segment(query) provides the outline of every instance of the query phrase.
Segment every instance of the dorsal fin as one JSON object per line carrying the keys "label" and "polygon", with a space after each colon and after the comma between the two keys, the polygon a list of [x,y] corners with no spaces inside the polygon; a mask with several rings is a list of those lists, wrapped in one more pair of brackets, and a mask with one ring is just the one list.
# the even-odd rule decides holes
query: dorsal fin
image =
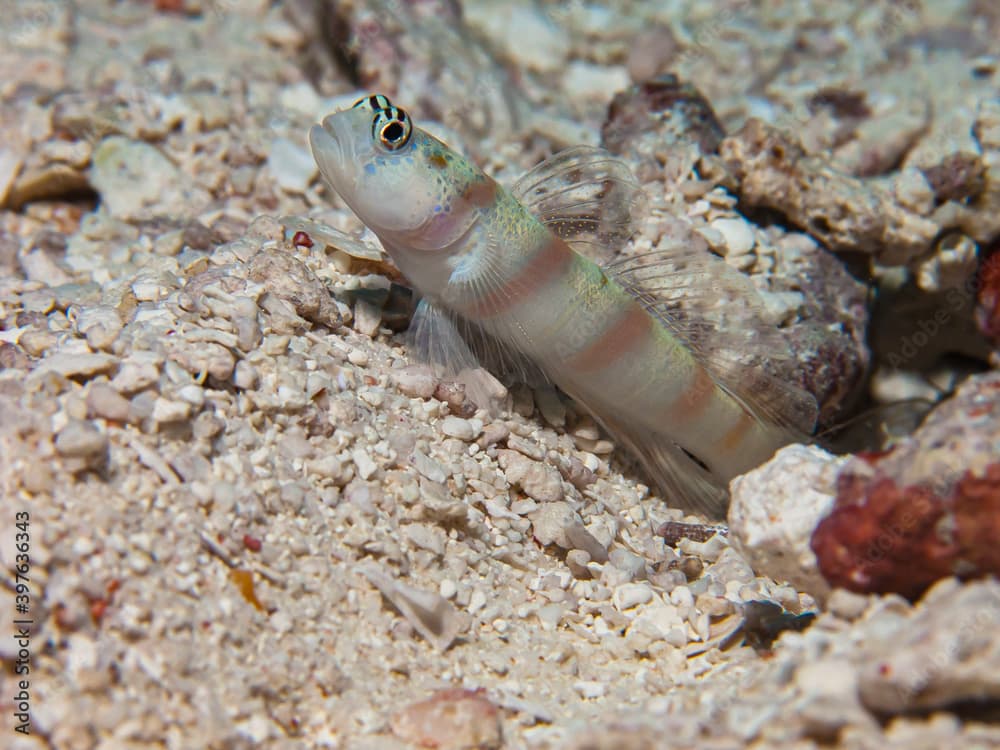
{"label": "dorsal fin", "polygon": [[645,194],[626,164],[603,149],[589,146],[575,146],[556,153],[522,176],[511,188],[511,193],[549,229],[583,255],[600,262],[611,257],[634,234],[636,221],[646,202]]}
{"label": "dorsal fin", "polygon": [[792,381],[793,356],[787,342],[777,327],[766,319],[762,300],[749,279],[695,241],[675,244],[609,264],[605,270],[665,325],[669,331],[683,341],[716,382],[753,414],[795,437],[803,437],[813,432],[818,412],[815,397]]}

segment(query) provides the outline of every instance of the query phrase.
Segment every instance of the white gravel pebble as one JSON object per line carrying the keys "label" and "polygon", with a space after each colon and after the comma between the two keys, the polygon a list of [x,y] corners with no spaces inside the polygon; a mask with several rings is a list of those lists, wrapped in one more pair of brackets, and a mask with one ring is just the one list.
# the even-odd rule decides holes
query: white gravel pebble
{"label": "white gravel pebble", "polygon": [[317,172],[316,164],[308,149],[298,143],[294,143],[285,138],[278,137],[272,142],[268,151],[267,164],[268,168],[282,189],[294,193],[304,193]]}
{"label": "white gravel pebble", "polygon": [[190,417],[192,410],[191,404],[183,401],[177,401],[162,397],[156,399],[152,413],[153,420],[158,423],[170,423],[186,420]]}
{"label": "white gravel pebble", "polygon": [[118,136],[112,136],[102,140],[94,152],[89,177],[90,182],[101,195],[102,205],[112,216],[124,218],[142,217],[154,205],[173,205],[188,200],[193,203],[206,200],[204,192],[187,184],[175,164],[154,145]]}
{"label": "white gravel pebble", "polygon": [[402,535],[419,548],[429,551],[438,556],[444,556],[446,541],[445,534],[439,527],[421,523],[405,524],[402,528]]}
{"label": "white gravel pebble", "polygon": [[574,689],[585,699],[595,699],[603,697],[606,693],[607,688],[605,684],[597,681],[581,680],[573,684]]}
{"label": "white gravel pebble", "polygon": [[233,385],[242,390],[251,390],[257,387],[259,380],[259,375],[257,369],[249,362],[245,360],[241,360],[235,364],[233,375]]}
{"label": "white gravel pebble", "polygon": [[415,469],[423,476],[432,482],[443,483],[447,478],[447,474],[441,464],[428,456],[420,450],[414,450],[410,459]]}
{"label": "white gravel pebble", "polygon": [[653,590],[648,584],[640,583],[628,583],[618,587],[614,592],[612,597],[615,607],[620,611],[628,610],[638,605],[648,603],[653,597]]}
{"label": "white gravel pebble", "polygon": [[465,419],[451,415],[444,418],[441,422],[440,428],[445,435],[466,441],[474,440],[479,435],[482,430],[482,422],[478,420]]}
{"label": "white gravel pebble", "polygon": [[159,359],[146,353],[142,354],[137,353],[125,360],[111,382],[112,387],[119,392],[125,394],[131,394],[142,390],[152,385],[158,381],[160,376]]}
{"label": "white gravel pebble", "polygon": [[561,476],[554,467],[528,458],[520,453],[510,450],[499,450],[498,455],[498,463],[511,483],[520,487],[529,497],[543,503],[551,503],[561,500],[564,496]]}
{"label": "white gravel pebble", "polygon": [[88,390],[87,399],[88,414],[93,417],[122,422],[127,421],[129,417],[129,401],[123,397],[120,393],[107,383],[93,383]]}
{"label": "white gravel pebble", "polygon": [[564,549],[571,549],[575,546],[569,540],[566,532],[569,527],[576,524],[583,525],[579,516],[569,503],[561,501],[543,503],[538,509],[527,515],[532,523],[532,534],[537,541],[544,546],[554,544]]}
{"label": "white gravel pebble", "polygon": [[197,385],[192,384],[183,387],[176,392],[176,397],[190,404],[195,407],[200,407],[204,404],[205,398],[205,393],[203,388]]}
{"label": "white gravel pebble", "polygon": [[710,226],[721,234],[723,241],[722,248],[726,255],[744,255],[753,249],[755,242],[753,230],[749,223],[744,218],[719,218],[711,221]]}
{"label": "white gravel pebble", "polygon": [[362,480],[368,480],[374,475],[377,470],[377,465],[368,454],[365,450],[359,448],[352,451],[351,456],[356,468],[358,475]]}
{"label": "white gravel pebble", "polygon": [[421,365],[414,365],[393,371],[392,378],[400,392],[410,397],[428,399],[433,396],[437,385],[437,381],[429,367]]}
{"label": "white gravel pebble", "polygon": [[108,354],[98,353],[56,353],[44,359],[32,373],[32,377],[36,378],[47,372],[51,372],[68,377],[88,377],[111,371],[118,363],[117,357]]}
{"label": "white gravel pebble", "polygon": [[108,437],[88,421],[70,420],[58,434],[55,441],[55,446],[60,455],[71,457],[90,457],[98,455],[107,450],[108,444]]}
{"label": "white gravel pebble", "polygon": [[342,479],[344,475],[343,468],[343,463],[338,456],[330,454],[311,460],[308,464],[309,470],[321,477],[336,480]]}
{"label": "white gravel pebble", "polygon": [[487,598],[485,594],[482,590],[477,588],[471,594],[467,608],[469,613],[475,613],[482,609],[487,604]]}

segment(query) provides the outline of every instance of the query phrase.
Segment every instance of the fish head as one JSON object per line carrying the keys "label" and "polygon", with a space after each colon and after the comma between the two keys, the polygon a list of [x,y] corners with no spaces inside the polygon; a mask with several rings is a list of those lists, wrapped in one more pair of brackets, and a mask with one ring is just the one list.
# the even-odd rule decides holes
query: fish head
{"label": "fish head", "polygon": [[[408,247],[431,250],[444,248],[460,234],[453,222],[446,224],[438,220],[453,201],[456,188],[444,167],[460,157],[439,141],[415,126],[408,113],[381,95],[371,95],[360,100],[350,109],[333,113],[324,118],[321,125],[313,125],[309,134],[311,148],[321,174],[361,220],[380,237]],[[445,225],[456,231],[440,231]]]}

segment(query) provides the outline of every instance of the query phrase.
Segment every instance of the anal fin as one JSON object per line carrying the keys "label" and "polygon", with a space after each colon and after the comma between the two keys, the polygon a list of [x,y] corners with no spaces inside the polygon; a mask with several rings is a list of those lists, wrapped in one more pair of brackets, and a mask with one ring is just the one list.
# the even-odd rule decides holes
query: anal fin
{"label": "anal fin", "polygon": [[638,458],[643,468],[663,494],[668,505],[699,513],[712,520],[724,519],[729,501],[728,488],[722,485],[700,464],[667,436],[642,427],[628,425],[592,412],[594,417],[614,439]]}

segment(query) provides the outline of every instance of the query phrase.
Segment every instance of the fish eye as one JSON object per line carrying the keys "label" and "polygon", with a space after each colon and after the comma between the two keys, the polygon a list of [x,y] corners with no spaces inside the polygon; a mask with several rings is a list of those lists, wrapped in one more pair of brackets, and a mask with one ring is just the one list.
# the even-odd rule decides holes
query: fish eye
{"label": "fish eye", "polygon": [[412,123],[406,112],[399,107],[390,107],[377,111],[373,123],[373,135],[383,147],[391,151],[401,148],[408,142],[412,131]]}

